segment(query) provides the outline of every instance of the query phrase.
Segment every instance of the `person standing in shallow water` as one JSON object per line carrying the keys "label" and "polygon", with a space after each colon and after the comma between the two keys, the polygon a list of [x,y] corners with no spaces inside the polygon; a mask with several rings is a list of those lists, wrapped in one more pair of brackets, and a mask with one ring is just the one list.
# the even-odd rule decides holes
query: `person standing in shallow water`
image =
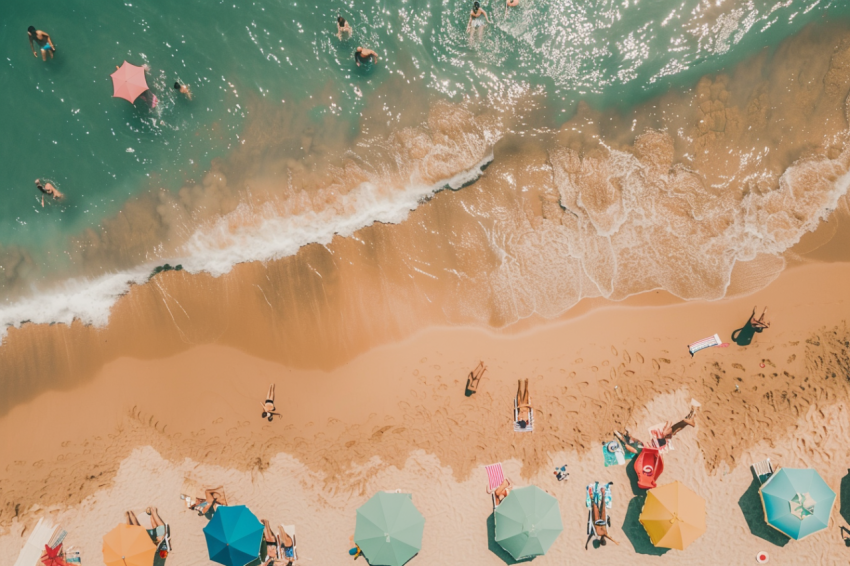
{"label": "person standing in shallow water", "polygon": [[39,57],[34,46],[38,45],[43,60],[47,61],[47,55],[49,52],[51,59],[54,57],[55,47],[48,33],[37,29],[33,26],[29,26],[28,31],[28,37],[32,53],[33,53],[34,57]]}
{"label": "person standing in shallow water", "polygon": [[355,59],[357,66],[361,66],[361,62],[370,62],[377,63],[378,59],[378,56],[376,52],[372,50],[358,46],[355,53]]}
{"label": "person standing in shallow water", "polygon": [[473,5],[473,8],[471,12],[467,28],[471,40],[477,29],[479,41],[483,37],[483,33],[485,25],[491,23],[488,14],[480,7],[480,3],[476,1]]}
{"label": "person standing in shallow water", "polygon": [[353,30],[352,29],[347,21],[341,16],[339,16],[337,22],[338,27],[337,36],[340,41],[347,39],[351,36]]}

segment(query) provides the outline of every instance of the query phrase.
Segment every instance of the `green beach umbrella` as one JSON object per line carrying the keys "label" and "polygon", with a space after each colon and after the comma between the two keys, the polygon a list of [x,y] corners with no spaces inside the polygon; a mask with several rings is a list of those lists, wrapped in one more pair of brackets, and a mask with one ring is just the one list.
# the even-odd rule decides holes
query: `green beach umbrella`
{"label": "green beach umbrella", "polygon": [[495,509],[495,540],[517,560],[545,554],[563,530],[563,526],[557,499],[535,486],[529,486],[513,489]]}
{"label": "green beach umbrella", "polygon": [[794,539],[799,540],[826,528],[836,496],[834,492],[814,469],[781,468],[766,481],[759,489],[764,509],[766,522],[772,527]]}
{"label": "green beach umbrella", "polygon": [[371,566],[402,566],[420,551],[424,527],[425,519],[412,502],[412,494],[379,492],[356,511],[357,517],[354,538],[355,543],[359,546]]}

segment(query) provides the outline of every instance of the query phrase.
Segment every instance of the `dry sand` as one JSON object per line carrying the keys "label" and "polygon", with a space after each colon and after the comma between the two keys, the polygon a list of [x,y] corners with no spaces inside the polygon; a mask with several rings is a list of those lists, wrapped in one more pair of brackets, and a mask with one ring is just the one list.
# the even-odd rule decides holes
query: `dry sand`
{"label": "dry sand", "polygon": [[[298,525],[301,563],[344,564],[356,508],[378,489],[409,490],[426,517],[426,535],[416,564],[502,564],[501,556],[488,549],[487,519],[491,510],[481,466],[501,460],[516,484],[537,484],[559,498],[566,531],[540,564],[581,563],[591,558],[638,564],[664,561],[685,564],[754,563],[755,552],[768,549],[776,563],[846,563],[846,551],[838,533],[839,507],[836,503],[829,529],[801,542],[784,543],[762,523],[748,464],[768,456],[780,466],[815,466],[837,493],[846,473],[848,347],[847,263],[814,263],[789,269],[767,288],[749,296],[721,301],[649,305],[651,296],[593,309],[581,316],[512,334],[469,328],[430,328],[402,341],[374,348],[331,371],[292,368],[219,345],[197,345],[173,356],[145,360],[122,358],[108,363],[90,380],[70,390],[46,392],[14,407],[0,421],[5,466],[0,471],[0,556],[15,556],[38,516],[48,513],[70,528],[69,543],[82,547],[85,564],[100,563],[100,538],[129,510],[156,504],[176,534],[170,564],[204,564],[202,520],[183,508],[178,496],[185,475],[207,485],[225,484],[230,502],[247,504],[263,518]],[[615,426],[626,425],[638,432],[659,421],[681,417],[691,396],[703,403],[695,429],[682,432],[667,459],[662,483],[680,479],[708,500],[708,533],[684,552],[669,551],[660,558],[642,555],[651,550],[635,519],[640,509],[624,467],[603,468],[600,444]],[[584,484],[595,480],[616,482],[613,536],[621,546],[584,551]],[[753,305],[768,305],[772,327],[747,347],[713,348],[690,358],[685,344],[716,332],[725,337],[744,323]],[[537,416],[535,433],[520,436],[511,432],[511,404],[518,377],[529,377]],[[275,381],[282,418],[270,424],[259,417],[267,383]],[[465,375],[482,358],[490,367],[476,395],[464,397]],[[552,467],[567,463],[572,476],[566,483],[555,482]]]}

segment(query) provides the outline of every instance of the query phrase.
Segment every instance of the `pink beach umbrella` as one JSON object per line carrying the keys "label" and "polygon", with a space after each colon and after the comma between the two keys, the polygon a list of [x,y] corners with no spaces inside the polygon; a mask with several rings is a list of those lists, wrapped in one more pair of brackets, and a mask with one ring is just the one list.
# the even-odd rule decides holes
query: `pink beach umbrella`
{"label": "pink beach umbrella", "polygon": [[144,69],[124,61],[121,67],[110,75],[113,81],[114,91],[113,97],[123,98],[133,103],[137,97],[148,89],[146,82]]}

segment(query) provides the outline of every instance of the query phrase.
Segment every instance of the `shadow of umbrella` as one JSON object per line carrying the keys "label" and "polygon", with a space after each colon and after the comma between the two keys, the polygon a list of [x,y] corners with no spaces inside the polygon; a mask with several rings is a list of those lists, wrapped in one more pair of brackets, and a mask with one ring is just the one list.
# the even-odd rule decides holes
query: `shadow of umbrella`
{"label": "shadow of umbrella", "polygon": [[642,510],[646,499],[646,494],[640,489],[641,493],[630,500],[622,528],[622,530],[631,543],[636,553],[647,555],[658,556],[666,553],[671,549],[665,548],[659,548],[654,546],[639,519]]}
{"label": "shadow of umbrella", "polygon": [[[511,565],[520,563],[513,558],[495,539],[495,514],[491,513],[487,519],[488,543],[488,549],[506,564]],[[521,562],[529,562],[529,560],[524,560]]]}
{"label": "shadow of umbrella", "polygon": [[780,547],[785,546],[791,539],[782,533],[768,525],[765,521],[764,514],[764,510],[759,492],[760,483],[754,478],[748,489],[741,497],[738,503],[741,510],[752,534],[773,544]]}
{"label": "shadow of umbrella", "polygon": [[841,479],[839,497],[840,514],[846,522],[850,523],[850,469],[848,469],[848,473]]}

